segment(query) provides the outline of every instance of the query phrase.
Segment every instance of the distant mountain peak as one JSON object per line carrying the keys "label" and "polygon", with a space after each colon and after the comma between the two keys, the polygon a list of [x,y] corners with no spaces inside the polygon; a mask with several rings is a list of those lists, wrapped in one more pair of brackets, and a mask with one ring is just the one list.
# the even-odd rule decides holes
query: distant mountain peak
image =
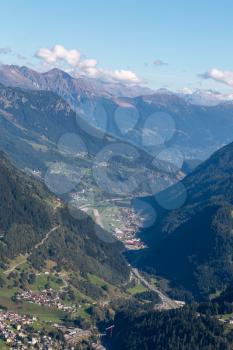
{"label": "distant mountain peak", "polygon": [[[84,76],[75,77],[64,71],[58,68],[54,68],[46,72],[41,73],[25,66],[20,67],[15,65],[0,65],[0,82],[7,86],[17,86],[23,88],[50,90],[58,93],[61,97],[66,98],[74,109],[75,105],[74,96],[77,96],[77,102],[81,97],[96,96],[116,96],[120,97],[124,96],[133,97],[145,94],[153,93],[153,91],[146,87],[138,85],[129,85],[121,83],[112,83]],[[59,78],[60,82],[58,87],[55,80]]]}

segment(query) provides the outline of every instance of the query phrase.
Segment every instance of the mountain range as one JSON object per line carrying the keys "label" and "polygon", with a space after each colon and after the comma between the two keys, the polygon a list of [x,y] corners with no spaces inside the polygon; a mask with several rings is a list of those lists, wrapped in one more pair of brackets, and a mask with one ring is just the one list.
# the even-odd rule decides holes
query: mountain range
{"label": "mountain range", "polygon": [[77,78],[73,77],[69,74],[57,68],[55,68],[47,72],[43,73],[38,72],[25,66],[21,67],[14,65],[2,65],[0,68],[0,82],[7,86],[12,86],[35,90],[46,90],[55,92],[68,101],[73,106],[77,105],[78,101],[84,98],[91,98],[97,96],[126,96],[130,97],[139,96],[139,95],[153,93],[153,90],[146,87],[142,87],[138,85],[129,85],[118,83],[112,83],[93,78],[89,78],[81,75]]}
{"label": "mountain range", "polygon": [[[216,150],[232,141],[231,131],[233,124],[233,104],[231,98],[212,91],[196,91],[192,93],[174,93],[162,88],[156,92],[144,87],[111,83],[85,77],[73,77],[67,73],[56,68],[44,73],[41,73],[26,67],[1,65],[0,70],[0,83],[6,86],[15,87],[37,91],[41,90],[54,92],[64,99],[78,115],[94,126],[100,128],[105,132],[134,143],[148,151],[157,154],[165,147],[179,149],[184,159],[206,159]],[[170,135],[162,141],[164,134]]]}
{"label": "mountain range", "polygon": [[[12,160],[22,169],[38,172],[43,179],[50,169],[56,167],[56,172],[65,172],[68,179],[75,183],[74,190],[77,184],[81,188],[97,187],[92,172],[95,163],[95,159],[99,153],[105,149],[109,152],[113,149],[119,153],[123,146],[133,150],[135,156],[130,160],[120,162],[113,157],[114,168],[109,170],[116,179],[115,184],[111,180],[109,191],[117,192],[119,188],[119,177],[124,187],[124,178],[129,174],[135,174],[132,180],[134,189],[140,192],[151,193],[149,186],[149,178],[163,177],[167,186],[182,178],[183,174],[181,170],[175,167],[170,173],[163,171],[160,163],[170,165],[166,161],[152,162],[152,156],[137,146],[132,146],[116,137],[105,134],[91,126],[74,112],[66,101],[53,92],[41,90],[24,90],[20,88],[6,87],[0,84],[0,148],[9,155]],[[80,181],[80,176],[85,173],[85,181]],[[124,159],[125,147],[123,153],[119,155]],[[105,189],[108,190],[107,185],[105,181]],[[141,173],[140,178],[135,175]],[[141,179],[140,184],[136,182]]]}

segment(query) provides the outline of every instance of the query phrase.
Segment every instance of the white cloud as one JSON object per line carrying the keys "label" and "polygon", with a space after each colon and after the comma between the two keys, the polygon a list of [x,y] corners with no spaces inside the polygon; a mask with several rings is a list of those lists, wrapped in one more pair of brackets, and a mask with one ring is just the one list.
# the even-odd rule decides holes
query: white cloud
{"label": "white cloud", "polygon": [[97,65],[97,61],[94,59],[86,59],[84,60],[79,63],[79,67],[85,69],[91,68],[95,68]]}
{"label": "white cloud", "polygon": [[233,73],[232,71],[224,70],[214,68],[212,69],[211,69],[207,72],[201,75],[202,78],[207,79],[211,79],[225,84],[231,87],[233,87]]}
{"label": "white cloud", "polygon": [[74,67],[78,65],[81,56],[79,51],[77,50],[69,50],[65,49],[62,45],[55,45],[52,49],[42,48],[41,48],[37,51],[36,56],[37,57],[43,60],[48,63],[55,63],[59,61],[63,61],[69,65]]}
{"label": "white cloud", "polygon": [[[84,71],[81,73],[83,74],[93,78],[98,78],[98,77],[100,78],[101,76],[100,71],[95,67],[86,67]],[[80,75],[78,72],[76,75]],[[71,72],[71,74],[74,73],[76,72]]]}
{"label": "white cloud", "polygon": [[55,45],[52,49],[45,48],[41,48],[36,52],[35,56],[40,59],[45,63],[47,68],[56,66],[66,70],[68,72],[76,76],[80,75],[80,74],[95,78],[99,78],[105,80],[113,82],[122,82],[130,84],[140,83],[140,80],[135,73],[129,70],[118,69],[114,70],[107,70],[98,67],[98,63],[96,59],[83,58],[80,51],[74,49],[70,50],[61,45]]}
{"label": "white cloud", "polygon": [[124,82],[139,83],[140,81],[140,80],[134,72],[127,70],[116,70],[112,71],[109,71],[107,72],[112,78],[117,80],[120,81]]}

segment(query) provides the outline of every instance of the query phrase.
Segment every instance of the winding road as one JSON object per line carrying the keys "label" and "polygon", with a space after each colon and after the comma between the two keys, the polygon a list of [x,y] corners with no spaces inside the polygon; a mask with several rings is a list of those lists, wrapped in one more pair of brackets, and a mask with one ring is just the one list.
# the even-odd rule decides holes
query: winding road
{"label": "winding road", "polygon": [[4,274],[8,274],[12,272],[18,267],[24,264],[30,256],[32,254],[33,250],[38,248],[43,245],[46,240],[48,239],[51,234],[59,228],[60,228],[60,225],[58,225],[54,227],[49,231],[47,233],[40,242],[36,244],[33,248],[33,249],[30,253],[26,254],[25,255],[23,259],[19,262],[15,264],[10,268],[8,270],[4,271]]}
{"label": "winding road", "polygon": [[[48,232],[47,233],[43,239],[38,243],[37,243],[33,249],[33,250],[38,248],[43,245],[46,240],[48,239],[51,234],[59,228],[60,228],[60,225],[58,225],[54,227]],[[29,255],[29,257],[32,253],[32,250]]]}

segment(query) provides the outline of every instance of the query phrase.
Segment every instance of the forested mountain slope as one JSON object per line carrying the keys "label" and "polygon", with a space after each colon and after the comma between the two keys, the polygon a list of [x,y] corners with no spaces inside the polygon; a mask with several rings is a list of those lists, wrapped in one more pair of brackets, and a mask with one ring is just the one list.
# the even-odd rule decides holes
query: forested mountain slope
{"label": "forested mountain slope", "polygon": [[73,218],[64,204],[55,197],[47,190],[43,184],[17,170],[1,152],[0,157],[0,192],[1,196],[0,209],[0,222],[1,238],[0,245],[1,263],[3,267],[8,260],[14,258],[20,254],[26,254],[31,263],[36,269],[40,269],[45,265],[47,260],[51,260],[59,264],[60,268],[65,268],[83,274],[92,273],[114,283],[119,283],[127,279],[128,275],[128,268],[123,257],[121,255],[122,247],[121,243],[117,243],[108,244],[96,236],[95,231],[95,224],[89,217],[80,221]]}
{"label": "forested mountain slope", "polygon": [[233,143],[216,152],[209,160],[202,164],[182,181],[182,187],[177,185],[173,186],[156,196],[158,202],[175,203],[185,190],[187,197],[185,204],[176,210],[164,210],[153,197],[147,199],[157,212],[157,221],[153,227],[145,230],[142,234],[149,247],[144,253],[140,263],[141,267],[151,267],[160,275],[167,277],[174,286],[188,289],[195,295],[200,297],[222,289],[233,280],[233,238],[232,234],[233,220]]}
{"label": "forested mountain slope", "polygon": [[193,309],[179,309],[160,313],[156,312],[146,312],[136,313],[131,310],[125,310],[119,313],[115,320],[115,327],[113,341],[113,349],[130,350],[150,350],[154,349],[159,350],[207,350],[212,349],[231,350],[231,341],[225,336],[223,327],[216,319],[203,315],[198,315]]}

